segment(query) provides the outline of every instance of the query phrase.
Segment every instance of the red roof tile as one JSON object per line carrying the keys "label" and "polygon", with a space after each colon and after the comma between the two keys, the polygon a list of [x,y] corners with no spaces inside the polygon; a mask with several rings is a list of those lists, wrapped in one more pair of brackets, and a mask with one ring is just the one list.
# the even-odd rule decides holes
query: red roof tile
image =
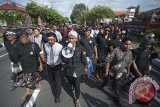
{"label": "red roof tile", "polygon": [[17,10],[23,12],[25,12],[26,14],[26,12],[25,8],[22,7],[17,5],[14,3],[7,3],[0,5],[0,10]]}
{"label": "red roof tile", "polygon": [[117,15],[127,14],[127,12],[125,11],[114,11],[114,13],[117,17]]}

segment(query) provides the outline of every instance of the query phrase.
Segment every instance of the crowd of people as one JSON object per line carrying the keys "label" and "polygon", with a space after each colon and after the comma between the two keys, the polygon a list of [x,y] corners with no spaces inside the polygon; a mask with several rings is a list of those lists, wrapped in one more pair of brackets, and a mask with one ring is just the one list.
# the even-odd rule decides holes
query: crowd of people
{"label": "crowd of people", "polygon": [[[20,86],[21,87],[25,87],[26,91],[21,99],[25,99],[30,94],[30,89],[37,87],[40,88],[42,87],[43,75],[41,75],[41,72],[48,72],[48,76],[52,78],[55,83],[55,101],[56,103],[60,102],[60,98],[62,87],[62,76],[66,77],[68,81],[69,87],[71,90],[75,90],[75,106],[80,107],[80,103],[79,99],[80,95],[80,83],[85,81],[93,76],[100,78],[101,76],[105,77],[103,81],[99,88],[104,88],[108,83],[110,79],[108,78],[112,77],[113,99],[120,105],[121,104],[120,93],[123,90],[120,90],[121,83],[129,86],[131,82],[135,79],[142,76],[146,75],[150,75],[151,67],[151,63],[152,59],[157,57],[155,47],[154,34],[150,33],[143,37],[140,44],[138,48],[132,49],[132,39],[130,35],[119,27],[110,25],[98,27],[95,28],[82,25],[67,26],[67,25],[62,26],[50,25],[49,24],[44,27],[44,29],[36,27],[34,28],[29,28],[28,31],[24,32],[17,36],[14,32],[10,32],[9,30],[4,33],[4,44],[8,53],[13,66],[11,80],[13,84],[12,88]],[[74,52],[72,56],[68,58],[62,55],[62,50],[66,47],[70,47]]]}

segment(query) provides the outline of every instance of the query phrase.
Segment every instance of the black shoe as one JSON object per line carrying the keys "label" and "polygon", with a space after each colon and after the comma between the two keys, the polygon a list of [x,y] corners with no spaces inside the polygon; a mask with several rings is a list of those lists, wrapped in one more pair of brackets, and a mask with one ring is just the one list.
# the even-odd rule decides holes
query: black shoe
{"label": "black shoe", "polygon": [[115,98],[113,99],[115,100],[113,100],[118,107],[122,107],[121,102],[119,99]]}
{"label": "black shoe", "polygon": [[84,83],[86,81],[83,79],[82,78],[81,83]]}
{"label": "black shoe", "polygon": [[56,103],[60,102],[60,98],[58,97],[55,98],[55,103]]}
{"label": "black shoe", "polygon": [[69,85],[69,89],[73,91],[74,89],[74,85]]}
{"label": "black shoe", "polygon": [[85,81],[86,78],[87,80],[87,74],[83,74],[81,77],[81,83],[84,83]]}
{"label": "black shoe", "polygon": [[152,104],[150,103],[146,103],[146,106],[148,107],[152,107]]}
{"label": "black shoe", "polygon": [[102,84],[100,84],[100,88],[103,89],[104,87],[104,85]]}

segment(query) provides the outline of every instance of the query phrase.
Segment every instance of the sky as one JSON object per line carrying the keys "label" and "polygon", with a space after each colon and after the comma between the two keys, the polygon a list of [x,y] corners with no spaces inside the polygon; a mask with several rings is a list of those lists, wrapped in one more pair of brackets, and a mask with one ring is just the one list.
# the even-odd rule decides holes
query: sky
{"label": "sky", "polygon": [[[69,17],[75,4],[83,3],[87,5],[89,8],[90,9],[97,5],[101,5],[110,7],[112,10],[117,11],[126,11],[128,7],[133,6],[137,6],[139,3],[140,7],[140,11],[143,12],[141,11],[146,11],[151,9],[160,8],[160,0],[10,0],[14,2],[15,2],[24,6],[28,3],[27,2],[33,1],[40,5],[44,5],[44,6],[48,5],[48,7],[51,7],[58,11],[62,16]],[[0,0],[1,5],[4,2],[8,0]]]}

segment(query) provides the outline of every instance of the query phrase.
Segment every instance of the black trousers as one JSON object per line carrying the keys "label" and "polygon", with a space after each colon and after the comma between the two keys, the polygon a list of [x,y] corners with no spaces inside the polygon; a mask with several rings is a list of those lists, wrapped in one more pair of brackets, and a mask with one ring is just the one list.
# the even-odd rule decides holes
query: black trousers
{"label": "black trousers", "polygon": [[121,91],[122,82],[122,78],[116,79],[116,76],[114,76],[112,82],[112,87],[113,91],[112,89],[113,93],[112,92],[113,96],[117,102],[118,104],[120,101],[120,93],[122,90]]}
{"label": "black trousers", "polygon": [[80,97],[80,77],[73,77],[69,76],[67,77],[68,79],[69,84],[74,86],[75,88],[75,95],[77,99]]}
{"label": "black trousers", "polygon": [[52,67],[49,65],[47,65],[47,68],[49,76],[54,80],[55,84],[55,92],[54,90],[55,97],[60,97],[61,92],[62,88],[62,84],[61,77],[62,76],[61,71],[61,65],[59,65],[61,64],[57,65],[53,67]]}
{"label": "black trousers", "polygon": [[103,87],[107,85],[108,85],[109,79],[111,77],[108,76],[106,77],[105,77],[101,85],[101,87]]}

